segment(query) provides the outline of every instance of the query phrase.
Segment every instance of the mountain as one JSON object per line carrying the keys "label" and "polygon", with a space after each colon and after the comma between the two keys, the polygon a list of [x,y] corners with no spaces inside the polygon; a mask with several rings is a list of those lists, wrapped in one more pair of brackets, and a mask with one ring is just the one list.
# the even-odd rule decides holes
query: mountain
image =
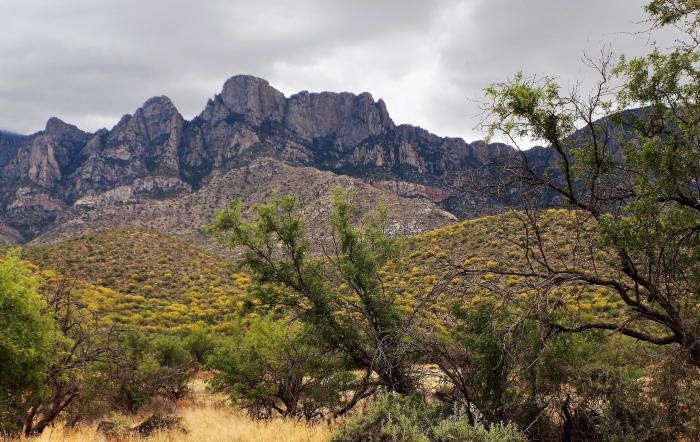
{"label": "mountain", "polygon": [[[353,177],[352,184],[373,204],[388,200],[395,209],[390,215],[401,233],[414,233],[491,211],[494,204],[487,195],[465,188],[464,183],[478,173],[485,182],[498,177],[486,166],[513,153],[512,148],[502,144],[468,143],[461,139],[440,137],[415,126],[394,124],[382,100],[375,101],[369,93],[311,93],[304,91],[287,97],[262,79],[241,75],[226,80],[221,92],[208,101],[203,111],[191,121],[185,120],[168,97],[152,97],[132,114],[126,115],[111,129],[89,133],[56,118],[49,119],[44,130],[28,136],[0,136],[0,242],[44,241],[106,224],[129,223],[172,231],[194,230],[210,219],[211,213],[194,214],[194,210],[223,208],[233,197],[250,195],[250,189],[269,194],[272,189],[302,193],[319,180],[340,185],[351,182],[342,176]],[[253,175],[267,167],[260,178]]]}
{"label": "mountain", "polygon": [[21,135],[3,131],[0,130],[0,167],[4,166],[15,154],[17,150],[22,144],[25,138],[25,137]]}
{"label": "mountain", "polygon": [[423,198],[403,198],[373,187],[357,179],[310,167],[292,166],[271,158],[255,158],[240,167],[223,172],[215,171],[204,186],[175,198],[151,198],[116,204],[110,193],[89,199],[84,198],[81,203],[93,208],[76,217],[59,215],[56,221],[39,237],[34,240],[34,244],[54,241],[63,238],[74,237],[86,232],[112,227],[118,219],[120,224],[188,236],[192,239],[200,239],[200,235],[191,236],[201,227],[212,221],[215,211],[228,207],[233,200],[240,198],[248,208],[256,202],[269,201],[277,193],[293,192],[299,200],[300,210],[309,230],[318,239],[331,239],[328,223],[328,216],[331,208],[333,189],[339,187],[351,190],[360,212],[370,211],[379,201],[386,206],[389,217],[389,234],[403,235],[427,231],[437,226],[441,226],[457,221],[456,217]]}

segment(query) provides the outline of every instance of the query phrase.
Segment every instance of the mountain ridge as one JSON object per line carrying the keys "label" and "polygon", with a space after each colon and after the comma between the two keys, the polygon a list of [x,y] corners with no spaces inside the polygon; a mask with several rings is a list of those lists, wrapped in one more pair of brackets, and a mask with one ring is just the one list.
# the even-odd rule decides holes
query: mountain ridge
{"label": "mountain ridge", "polygon": [[[238,169],[258,158],[271,158],[296,167],[310,167],[360,179],[382,191],[408,198],[423,198],[460,218],[488,213],[492,200],[476,191],[465,191],[462,185],[466,175],[486,167],[492,160],[510,155],[515,149],[503,144],[469,143],[459,138],[440,137],[416,126],[394,124],[382,99],[375,100],[370,93],[300,92],[287,97],[263,79],[247,75],[236,75],[226,80],[221,91],[209,99],[202,112],[191,120],[186,120],[167,96],[151,97],[132,114],[125,114],[114,127],[90,133],[54,117],[48,119],[44,130],[26,136],[0,137],[0,240],[12,236],[15,241],[26,242],[41,236],[56,223],[81,216],[95,208],[93,201],[113,201],[117,204],[182,197],[208,185],[215,173]],[[16,232],[3,237],[2,231]]]}

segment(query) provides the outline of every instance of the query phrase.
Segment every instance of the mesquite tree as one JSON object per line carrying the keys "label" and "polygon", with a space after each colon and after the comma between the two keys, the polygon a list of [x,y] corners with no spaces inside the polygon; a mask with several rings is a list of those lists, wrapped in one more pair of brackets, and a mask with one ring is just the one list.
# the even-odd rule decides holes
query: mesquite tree
{"label": "mesquite tree", "polygon": [[69,280],[62,280],[56,288],[46,296],[46,309],[42,313],[54,321],[60,336],[50,353],[53,359],[43,374],[43,382],[45,389],[45,394],[26,402],[24,410],[24,433],[28,436],[40,434],[46,427],[55,422],[71,407],[77,404],[87,392],[88,378],[101,376],[96,364],[110,364],[117,352],[116,344],[117,328],[101,324],[96,315],[85,310],[73,294],[73,285]]}
{"label": "mesquite tree", "polygon": [[[522,252],[517,263],[488,269],[464,266],[463,273],[488,272],[500,276],[521,278],[518,290],[536,295],[532,311],[549,323],[553,332],[577,332],[593,329],[611,330],[649,343],[680,348],[688,362],[700,368],[700,108],[697,104],[700,95],[699,2],[687,0],[654,0],[646,7],[656,27],[672,25],[684,30],[688,38],[666,53],[656,49],[646,56],[629,60],[622,58],[614,67],[608,55],[595,64],[601,78],[590,95],[583,96],[575,89],[566,95],[552,78],[528,78],[520,74],[510,81],[487,88],[490,134],[503,134],[515,143],[524,138],[550,145],[551,167],[542,167],[535,154],[523,149],[515,166],[510,166],[503,189],[517,189],[520,200],[515,216],[521,221],[522,231],[516,243]],[[550,298],[589,287],[600,288],[625,305],[624,315],[593,318],[567,317],[567,304]],[[577,238],[565,258],[552,245],[552,234],[542,225],[542,205],[553,205],[573,210],[570,232]],[[619,105],[620,112],[610,112]]]}
{"label": "mesquite tree", "polygon": [[394,293],[386,291],[379,272],[384,263],[393,258],[397,250],[395,242],[384,234],[385,216],[381,211],[365,217],[360,228],[353,223],[354,208],[346,193],[336,190],[331,225],[333,233],[333,250],[322,257],[309,257],[309,244],[303,223],[298,217],[296,199],[291,195],[283,196],[268,204],[257,205],[253,208],[254,220],[245,220],[241,212],[242,206],[239,201],[229,209],[219,213],[209,231],[224,237],[234,246],[244,246],[244,262],[253,274],[252,296],[263,306],[281,308],[287,313],[297,318],[317,333],[321,340],[342,354],[353,368],[371,370],[376,376],[375,382],[389,390],[404,394],[414,392],[414,380],[411,374],[411,357],[415,350],[410,337],[414,315],[407,318],[398,312]]}

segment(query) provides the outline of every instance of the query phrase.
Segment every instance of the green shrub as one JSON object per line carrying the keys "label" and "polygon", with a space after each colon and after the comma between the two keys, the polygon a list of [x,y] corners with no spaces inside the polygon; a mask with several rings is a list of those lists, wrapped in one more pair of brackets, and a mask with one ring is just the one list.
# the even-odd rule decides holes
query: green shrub
{"label": "green shrub", "polygon": [[207,359],[214,349],[216,345],[216,337],[209,329],[204,326],[199,325],[194,328],[190,334],[185,337],[184,342],[184,348],[186,349],[197,364],[202,365],[206,363]]}
{"label": "green shrub", "polygon": [[159,396],[171,399],[181,398],[187,392],[187,383],[192,372],[192,358],[177,337],[157,335],[149,339],[139,333],[131,332],[121,337],[120,348],[120,358],[112,363],[106,368],[111,385],[107,388],[109,392],[109,401],[114,408],[131,412],[135,412],[142,406],[146,404],[155,396]]}
{"label": "green shrub", "polygon": [[151,340],[152,353],[162,368],[163,367],[176,369],[179,368],[186,368],[192,364],[192,357],[186,349],[182,340],[178,337],[161,335],[156,337]]}
{"label": "green shrub", "polygon": [[230,336],[221,340],[209,359],[208,365],[218,371],[211,384],[216,388],[230,391],[232,403],[258,418],[266,418],[276,414],[311,419],[322,417],[344,406],[344,393],[350,390],[357,380],[355,375],[343,367],[341,359],[331,352],[327,352],[301,324],[266,316],[253,318],[245,322],[236,322],[229,325]]}
{"label": "green shrub", "polygon": [[464,413],[458,412],[448,418],[437,423],[432,430],[432,440],[438,442],[460,442],[464,441],[475,442],[524,442],[528,439],[518,429],[513,423],[505,424],[498,423],[492,425],[487,429],[480,423],[470,427],[467,416]]}
{"label": "green shrub", "polygon": [[13,250],[8,255],[0,259],[0,432],[10,432],[18,430],[22,419],[21,411],[26,408],[26,404],[31,403],[44,394],[45,388],[43,381],[45,374],[52,357],[52,345],[59,339],[55,324],[51,317],[45,314],[46,304],[36,291],[35,281]]}
{"label": "green shrub", "polygon": [[504,425],[496,424],[487,429],[481,424],[470,426],[466,414],[460,409],[437,404],[433,405],[427,404],[419,396],[402,396],[394,394],[382,395],[366,412],[354,416],[338,431],[332,437],[332,442],[358,442],[367,440],[422,442],[522,442],[527,439],[513,424]]}

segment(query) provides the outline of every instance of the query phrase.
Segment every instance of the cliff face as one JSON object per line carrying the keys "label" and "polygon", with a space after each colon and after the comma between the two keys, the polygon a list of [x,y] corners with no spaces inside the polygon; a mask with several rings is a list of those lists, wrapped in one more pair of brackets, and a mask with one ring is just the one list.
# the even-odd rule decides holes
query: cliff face
{"label": "cliff face", "polygon": [[[377,101],[369,94],[300,92],[287,98],[264,80],[249,76],[234,76],[225,83],[221,92],[212,98],[201,113],[191,121],[186,121],[167,97],[153,97],[131,115],[126,115],[110,130],[87,133],[55,118],[50,119],[43,131],[24,137],[0,133],[0,227],[25,241],[40,235],[55,223],[104,207],[172,198],[181,198],[209,185],[215,175],[244,167],[257,158],[270,157],[293,166],[308,166],[358,178],[384,191],[411,198],[424,197],[461,217],[478,214],[489,204],[487,196],[463,188],[465,176],[483,168],[491,161],[509,156],[513,149],[504,145],[466,142],[460,139],[439,137],[415,126],[393,124],[382,99]],[[493,172],[486,172],[482,179],[491,180]],[[288,188],[306,185],[301,180]]]}

